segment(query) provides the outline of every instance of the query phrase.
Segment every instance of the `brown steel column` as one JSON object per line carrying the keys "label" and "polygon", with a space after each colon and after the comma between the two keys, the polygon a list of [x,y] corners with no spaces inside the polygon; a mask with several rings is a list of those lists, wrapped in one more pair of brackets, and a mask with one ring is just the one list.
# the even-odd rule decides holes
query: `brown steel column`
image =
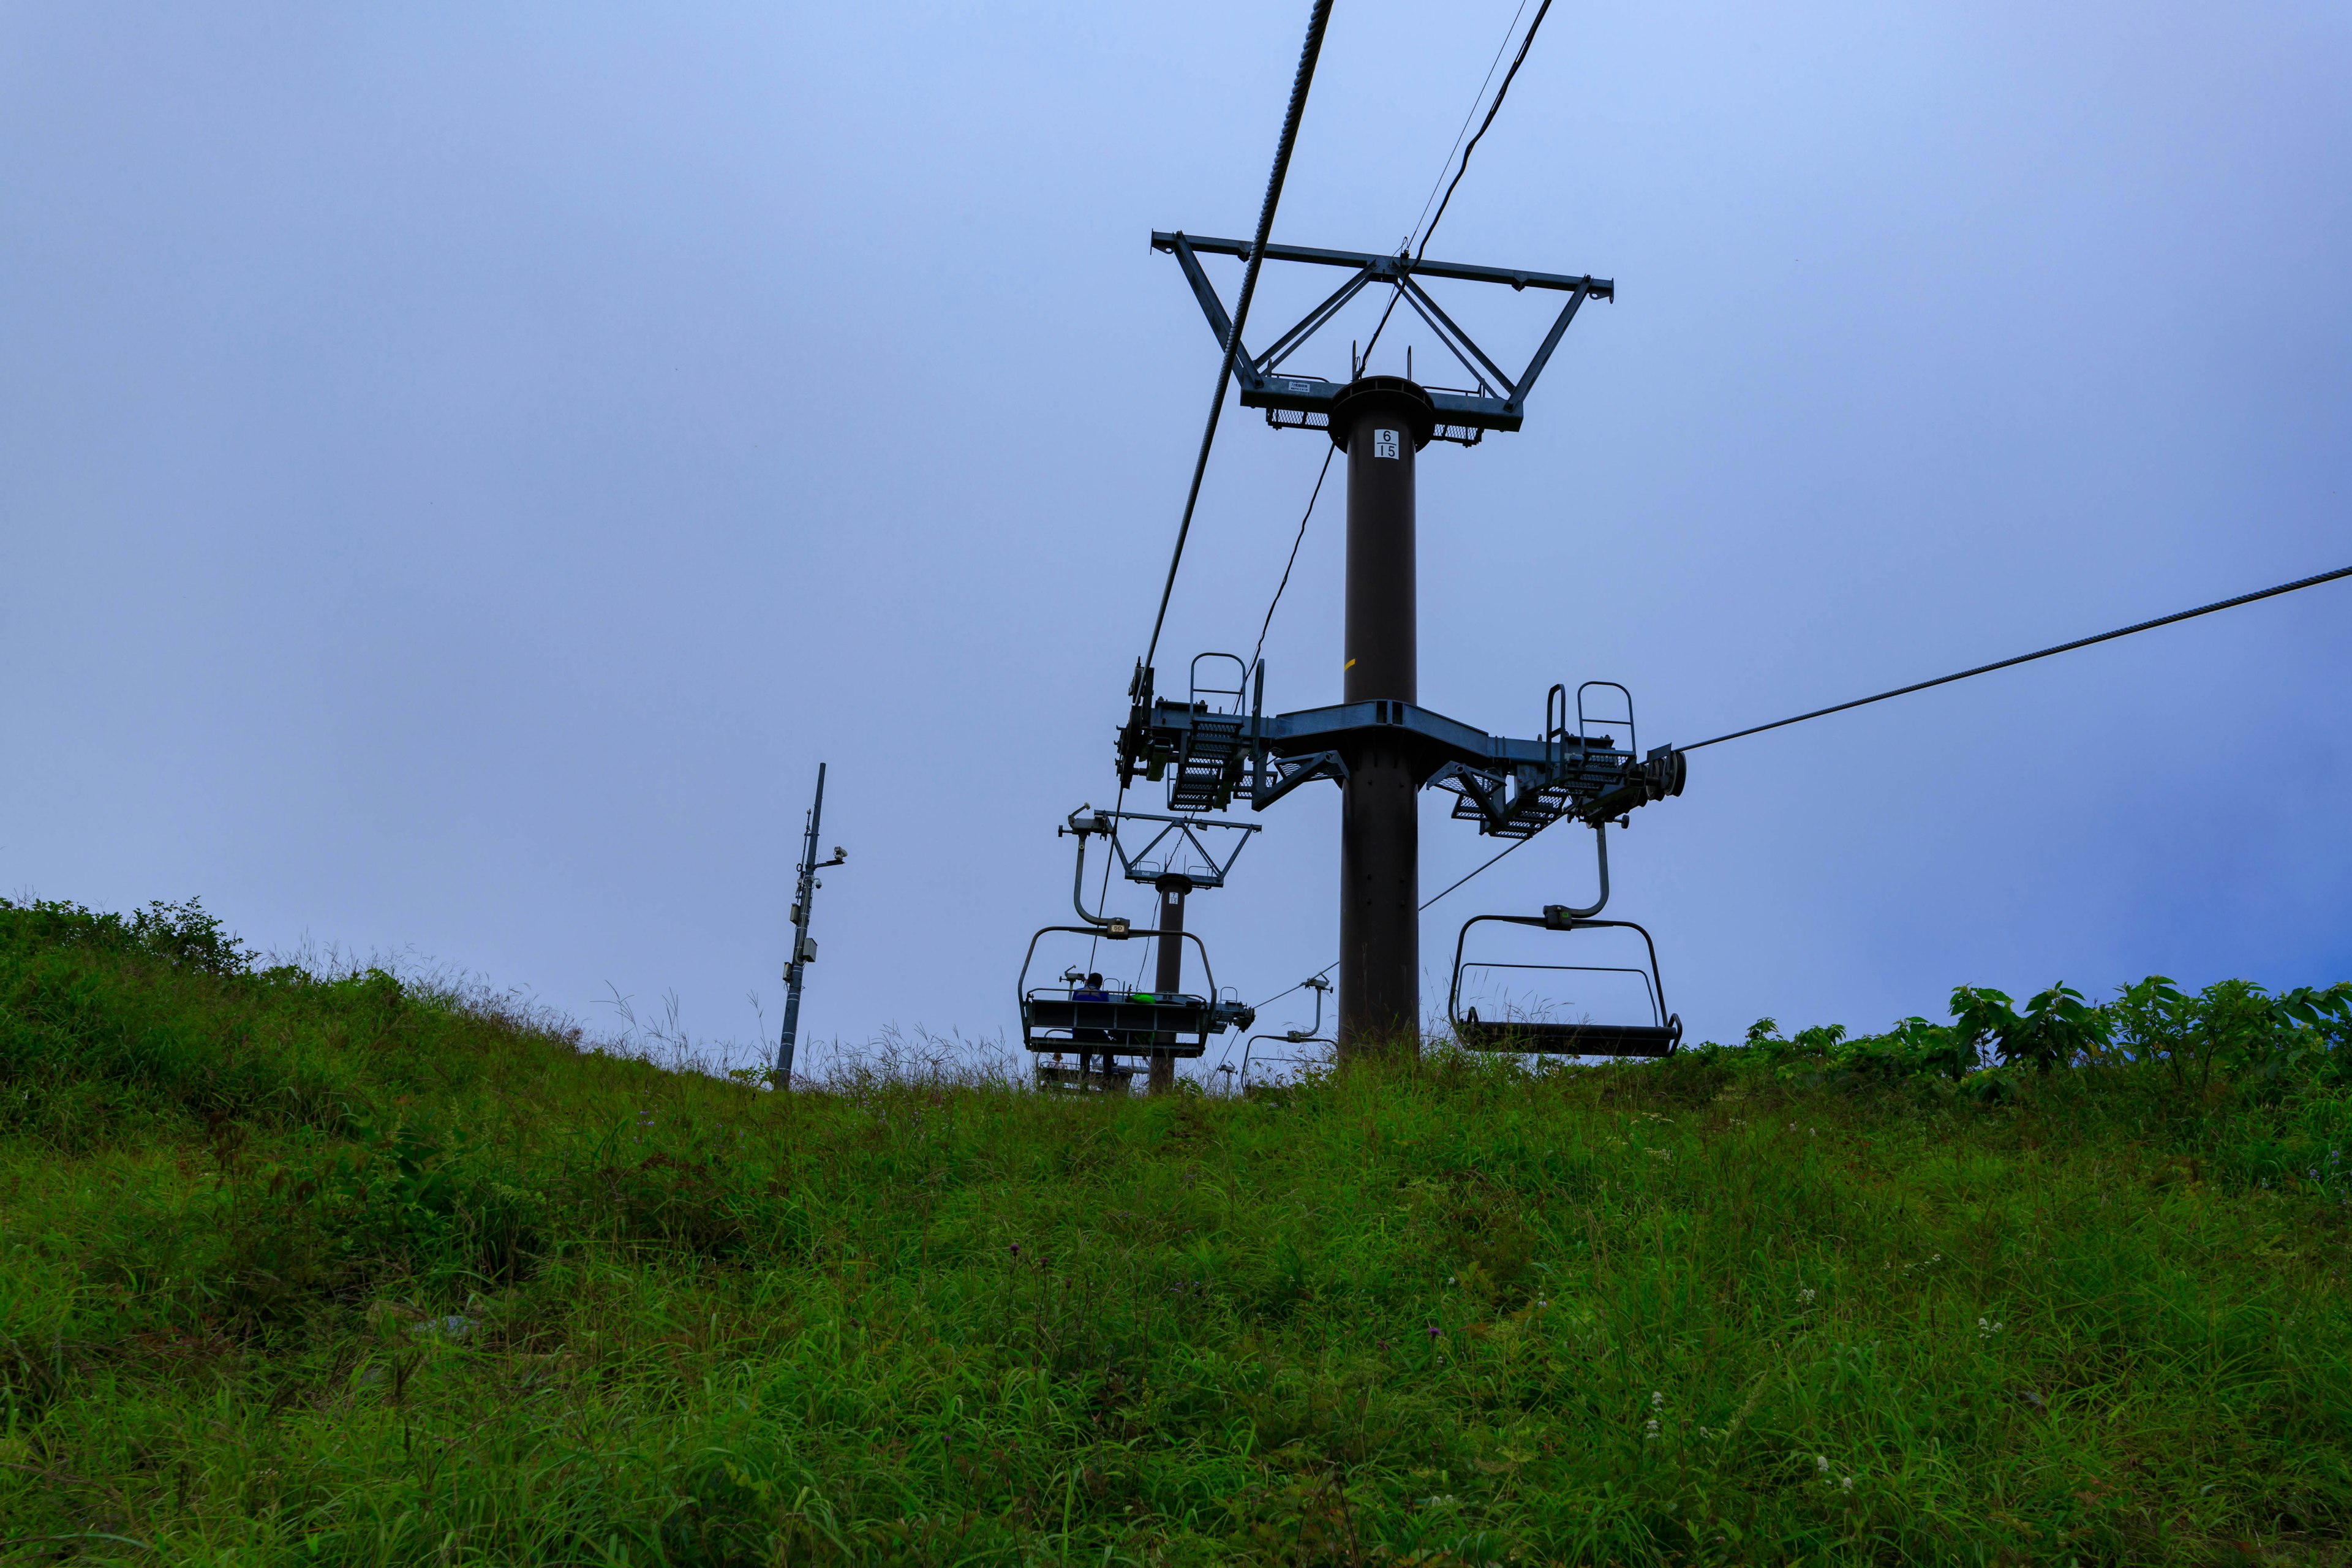
{"label": "brown steel column", "polygon": [[[1155,994],[1164,996],[1181,993],[1185,900],[1192,883],[1186,877],[1172,875],[1160,877],[1155,883],[1159,898],[1156,924],[1162,933],[1157,940]],[[1167,1092],[1174,1088],[1174,1054],[1167,1050],[1153,1050],[1149,1060],[1148,1090],[1153,1094]],[[1172,1037],[1162,1035],[1154,1037],[1172,1041]]]}
{"label": "brown steel column", "polygon": [[[1389,1047],[1417,1051],[1419,1040],[1418,864],[1417,792],[1423,770],[1402,729],[1391,740],[1375,731],[1351,739],[1341,751],[1350,774],[1343,785],[1338,1046],[1340,1058]],[[1343,394],[1331,417],[1332,438],[1349,457],[1344,701],[1417,701],[1415,468],[1418,448],[1429,439],[1434,419],[1425,392],[1403,377],[1361,377]]]}

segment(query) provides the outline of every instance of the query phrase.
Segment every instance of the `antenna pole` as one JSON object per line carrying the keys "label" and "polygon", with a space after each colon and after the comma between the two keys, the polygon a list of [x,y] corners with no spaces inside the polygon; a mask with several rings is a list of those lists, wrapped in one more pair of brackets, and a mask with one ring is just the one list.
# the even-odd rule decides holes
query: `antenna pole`
{"label": "antenna pole", "polygon": [[816,888],[817,849],[826,764],[820,763],[813,805],[807,814],[803,854],[799,863],[792,916],[792,943],[784,973],[787,991],[774,1078],[776,1089],[788,1089],[794,1060],[799,1016],[807,963],[814,958],[814,944],[808,937],[814,893]]}

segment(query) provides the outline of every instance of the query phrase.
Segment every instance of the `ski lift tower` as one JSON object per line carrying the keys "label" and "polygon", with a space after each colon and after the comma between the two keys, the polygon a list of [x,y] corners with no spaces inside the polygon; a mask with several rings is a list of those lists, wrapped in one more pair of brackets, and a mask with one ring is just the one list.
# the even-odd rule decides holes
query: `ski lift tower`
{"label": "ski lift tower", "polygon": [[[1156,700],[1150,670],[1139,666],[1118,752],[1123,779],[1177,766],[1171,795],[1216,775],[1230,797],[1248,767],[1252,805],[1260,809],[1310,777],[1333,777],[1343,789],[1338,1045],[1343,1057],[1387,1042],[1419,1038],[1418,790],[1436,783],[1458,795],[1455,816],[1480,819],[1480,831],[1520,838],[1569,814],[1599,827],[1631,806],[1681,791],[1682,758],[1665,748],[1641,763],[1569,729],[1565,703],[1537,742],[1496,738],[1417,706],[1416,455],[1433,440],[1474,447],[1489,432],[1520,429],[1528,395],[1586,300],[1613,300],[1613,282],[1591,277],[1269,244],[1264,260],[1339,268],[1349,274],[1337,289],[1258,355],[1238,348],[1234,369],[1243,405],[1263,409],[1270,426],[1322,431],[1348,459],[1343,702],[1338,708],[1263,716],[1264,666],[1251,671],[1258,702],[1227,716],[1204,701]],[[1371,374],[1352,349],[1347,383],[1286,371],[1283,363],[1359,294],[1376,286],[1394,289],[1457,362],[1473,384],[1465,388],[1424,386],[1407,376]],[[1423,279],[1447,279],[1565,296],[1545,337],[1517,377],[1505,374],[1423,288]],[[1222,350],[1232,336],[1232,321],[1200,261],[1203,256],[1249,257],[1249,242],[1155,231],[1151,246],[1176,258]]]}

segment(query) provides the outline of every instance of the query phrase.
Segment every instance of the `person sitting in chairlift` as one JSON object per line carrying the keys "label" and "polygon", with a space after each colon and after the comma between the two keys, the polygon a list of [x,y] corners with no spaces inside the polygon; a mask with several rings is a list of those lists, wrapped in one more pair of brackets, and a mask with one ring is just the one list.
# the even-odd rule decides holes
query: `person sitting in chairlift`
{"label": "person sitting in chairlift", "polygon": [[[1074,1041],[1078,1043],[1078,1065],[1082,1079],[1091,1071],[1091,1054],[1086,1047],[1087,1043],[1099,1041],[1108,1045],[1109,1037],[1107,1031],[1097,1029],[1073,1029]],[[1100,973],[1088,973],[1081,984],[1073,988],[1072,995],[1075,1002],[1108,1002],[1109,998]],[[1106,1050],[1102,1055],[1103,1070],[1108,1073],[1112,1064],[1109,1053]]]}

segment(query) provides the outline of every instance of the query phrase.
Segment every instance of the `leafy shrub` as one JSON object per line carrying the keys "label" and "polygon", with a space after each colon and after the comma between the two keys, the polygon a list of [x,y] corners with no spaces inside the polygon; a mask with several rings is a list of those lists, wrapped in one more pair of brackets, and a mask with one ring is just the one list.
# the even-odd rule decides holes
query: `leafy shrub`
{"label": "leafy shrub", "polygon": [[0,945],[22,951],[77,947],[111,955],[147,954],[185,972],[220,977],[247,973],[256,955],[194,898],[177,905],[156,900],[127,918],[117,912],[100,913],[70,902],[38,900],[22,905],[0,897]]}
{"label": "leafy shrub", "polygon": [[1784,1037],[1774,1018],[1758,1019],[1741,1047],[1700,1047],[1697,1054],[1727,1066],[1807,1085],[1933,1078],[1961,1083],[1972,1098],[1993,1103],[2014,1094],[2021,1072],[2045,1076],[2066,1067],[2145,1068],[2160,1071],[2176,1089],[2206,1092],[2218,1084],[2277,1091],[2296,1081],[2343,1082],[2352,1039],[2352,982],[2273,995],[2252,981],[2223,980],[2191,996],[2160,974],[2120,990],[2113,1001],[2096,1005],[2062,983],[2032,996],[2021,1011],[2000,990],[1963,985],[1952,992],[1949,1026],[1907,1016],[1885,1034],[1849,1037],[1843,1026],[1815,1026]]}

